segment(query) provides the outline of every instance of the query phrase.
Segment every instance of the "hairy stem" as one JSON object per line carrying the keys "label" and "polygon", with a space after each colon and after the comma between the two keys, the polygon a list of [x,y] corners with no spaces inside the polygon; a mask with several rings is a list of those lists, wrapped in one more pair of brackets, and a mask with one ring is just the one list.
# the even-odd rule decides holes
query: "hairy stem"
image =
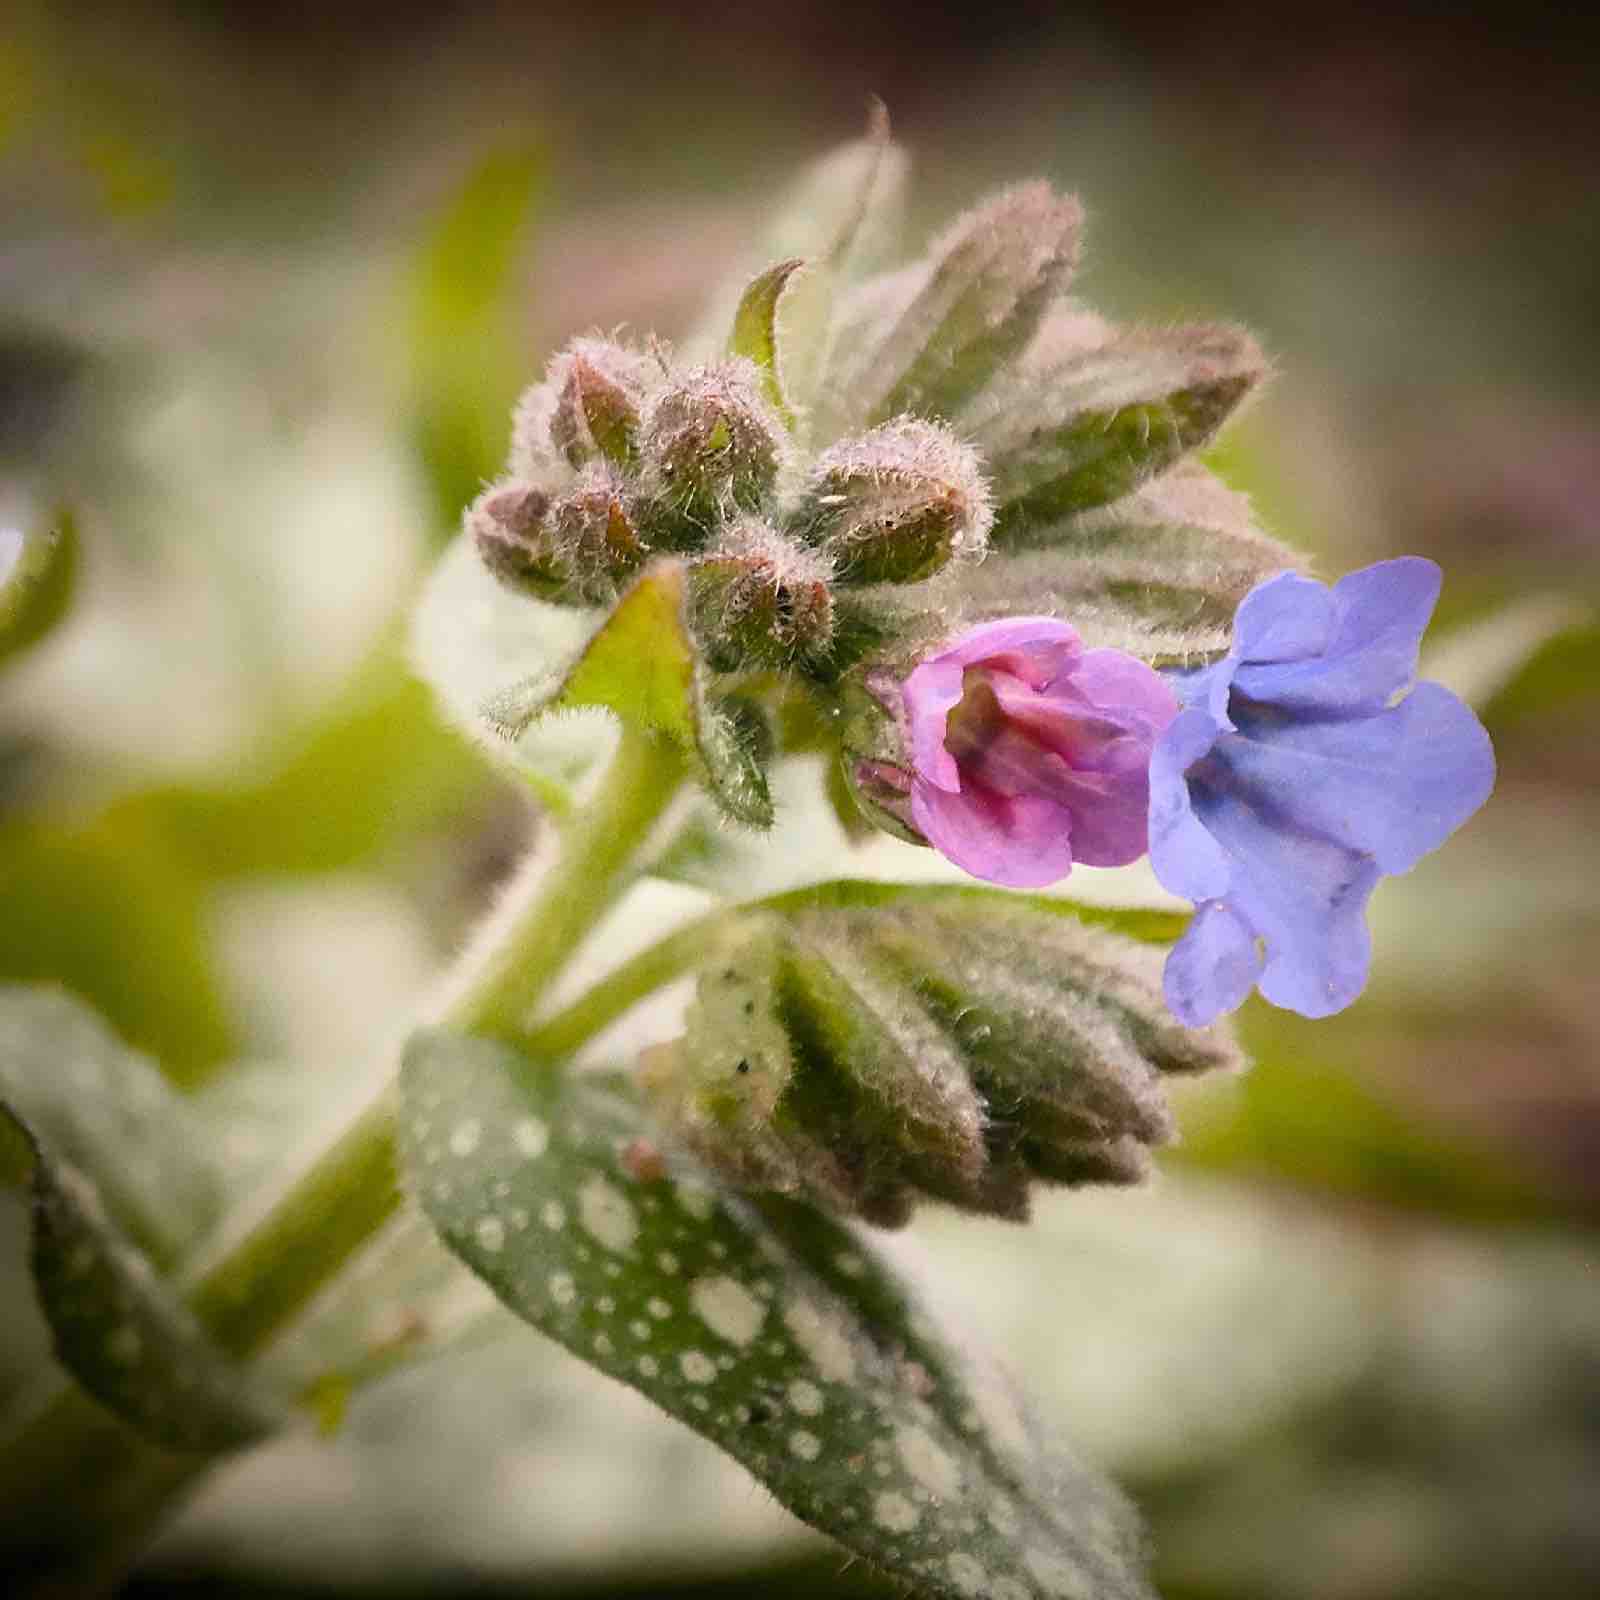
{"label": "hairy stem", "polygon": [[[557,855],[533,865],[495,919],[444,1019],[457,1028],[502,1036],[525,1029],[536,1002],[627,884],[647,837],[684,780],[684,761],[674,747],[647,735],[625,729],[614,761],[591,800],[564,831]],[[220,1347],[240,1359],[256,1353],[287,1325],[391,1217],[399,1205],[392,1091],[385,1091],[299,1179],[259,1223],[202,1274],[189,1295],[192,1310]],[[151,1526],[204,1469],[204,1458],[173,1456],[145,1442],[75,1387],[67,1387],[0,1448],[0,1484],[13,1507],[37,1506],[38,1570],[54,1572],[37,1594],[71,1568],[70,1584],[91,1592],[109,1580],[100,1567],[120,1554],[130,1563]],[[108,1490],[88,1538],[77,1514],[85,1464],[106,1465],[109,1475],[91,1472]]]}

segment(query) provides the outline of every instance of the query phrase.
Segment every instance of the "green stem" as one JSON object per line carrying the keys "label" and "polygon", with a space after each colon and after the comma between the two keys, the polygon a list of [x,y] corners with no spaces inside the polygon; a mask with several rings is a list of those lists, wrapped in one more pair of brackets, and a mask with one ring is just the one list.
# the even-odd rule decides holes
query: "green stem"
{"label": "green stem", "polygon": [[566,1008],[530,1030],[525,1037],[531,1054],[548,1059],[565,1059],[639,1002],[667,983],[687,973],[704,960],[710,943],[736,922],[742,910],[730,909],[703,916],[661,939],[609,972]]}
{"label": "green stem", "polygon": [[512,1038],[525,1034],[532,1009],[580,942],[617,897],[644,841],[683,781],[685,766],[677,750],[661,739],[625,728],[617,753],[598,793],[569,823],[557,859],[528,878],[533,897],[526,910],[514,906],[515,922],[510,937],[494,939],[487,965],[449,1015],[450,1024],[466,1031]]}
{"label": "green stem", "polygon": [[[614,761],[595,795],[564,831],[558,855],[529,872],[491,930],[492,942],[445,1020],[459,1029],[503,1036],[518,1034],[548,986],[629,881],[638,853],[685,778],[684,758],[666,742],[625,729]],[[394,1214],[400,1203],[392,1089],[365,1111],[252,1230],[201,1277],[189,1296],[196,1317],[223,1349],[241,1359],[258,1351],[289,1323]],[[64,1525],[63,1513],[81,1498],[82,1463],[114,1463],[113,1479],[130,1490],[108,1496],[114,1525],[98,1528],[102,1561],[108,1547],[133,1552],[151,1523],[205,1466],[203,1458],[174,1457],[144,1442],[75,1388],[67,1388],[0,1452],[0,1487],[37,1508],[67,1540],[57,1548],[41,1529],[41,1557],[49,1546],[61,1560],[90,1559],[81,1524]]]}

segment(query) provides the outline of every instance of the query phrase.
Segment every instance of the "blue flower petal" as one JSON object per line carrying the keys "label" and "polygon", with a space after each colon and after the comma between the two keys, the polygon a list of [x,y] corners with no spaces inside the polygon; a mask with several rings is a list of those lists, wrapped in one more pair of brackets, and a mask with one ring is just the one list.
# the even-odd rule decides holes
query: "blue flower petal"
{"label": "blue flower petal", "polygon": [[[1312,658],[1265,657],[1247,639],[1235,646],[1240,661],[1233,687],[1251,700],[1297,711],[1349,716],[1377,712],[1413,681],[1420,641],[1439,595],[1440,571],[1436,564],[1423,558],[1403,558],[1377,564],[1341,579],[1328,597],[1333,621],[1325,652]],[[1282,581],[1275,578],[1264,589]]]}
{"label": "blue flower petal", "polygon": [[1238,732],[1220,740],[1209,769],[1211,781],[1235,784],[1241,793],[1269,798],[1281,826],[1328,839],[1374,858],[1384,873],[1402,873],[1439,845],[1481,805],[1493,787],[1495,765],[1489,738],[1471,710],[1441,685],[1422,682],[1400,704],[1370,717],[1340,720],[1285,721],[1239,713]]}
{"label": "blue flower petal", "polygon": [[1269,1001],[1316,1018],[1342,1010],[1364,987],[1371,951],[1363,910],[1381,876],[1407,870],[1470,816],[1491,792],[1496,767],[1488,737],[1472,712],[1440,684],[1412,684],[1420,639],[1438,596],[1439,570],[1432,562],[1411,558],[1378,564],[1343,580],[1332,590],[1286,573],[1259,585],[1240,605],[1230,655],[1202,672],[1172,675],[1184,710],[1155,748],[1151,769],[1150,841],[1152,865],[1164,886],[1197,902],[1200,910],[1168,960],[1168,1003],[1184,1023],[1201,1024],[1237,1004],[1254,981]]}
{"label": "blue flower petal", "polygon": [[1169,1010],[1186,1026],[1200,1027],[1237,1008],[1249,994],[1260,973],[1261,961],[1252,931],[1222,902],[1212,901],[1201,904],[1181,939],[1168,955],[1164,971],[1164,993]]}
{"label": "blue flower petal", "polygon": [[1196,902],[1217,899],[1226,894],[1233,877],[1227,854],[1194,814],[1186,774],[1215,744],[1220,730],[1204,709],[1183,710],[1158,740],[1150,764],[1149,853],[1159,880],[1170,890]]}
{"label": "blue flower petal", "polygon": [[1238,918],[1265,942],[1266,959],[1260,982],[1261,993],[1275,1004],[1315,1017],[1330,1015],[1352,1002],[1365,983],[1370,947],[1363,919],[1365,903],[1383,872],[1371,857],[1325,838],[1301,832],[1290,817],[1231,785],[1217,787],[1191,780],[1194,811],[1231,860],[1232,876],[1226,902]]}
{"label": "blue flower petal", "polygon": [[1323,584],[1286,571],[1257,585],[1242,601],[1235,616],[1233,657],[1246,663],[1297,662],[1321,657],[1333,636],[1336,620],[1333,598]]}

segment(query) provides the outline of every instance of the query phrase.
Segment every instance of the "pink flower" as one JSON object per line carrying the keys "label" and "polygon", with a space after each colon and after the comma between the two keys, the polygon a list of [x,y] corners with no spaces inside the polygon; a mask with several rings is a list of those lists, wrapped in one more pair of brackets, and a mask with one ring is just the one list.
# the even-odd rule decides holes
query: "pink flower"
{"label": "pink flower", "polygon": [[1148,665],[1115,649],[1084,649],[1074,628],[1051,617],[1021,617],[976,625],[918,665],[904,682],[902,696],[912,757],[911,812],[918,831],[940,852],[975,877],[1014,887],[1040,887],[1066,877],[1075,861],[1098,866],[1123,865],[1147,851],[1148,775],[1153,744],[1178,712],[1173,689]]}

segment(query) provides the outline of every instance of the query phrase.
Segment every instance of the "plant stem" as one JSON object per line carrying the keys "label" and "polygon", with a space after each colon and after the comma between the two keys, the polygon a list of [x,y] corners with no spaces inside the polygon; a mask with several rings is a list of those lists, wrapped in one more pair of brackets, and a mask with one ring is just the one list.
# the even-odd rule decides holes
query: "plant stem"
{"label": "plant stem", "polygon": [[[534,1005],[627,883],[647,837],[684,780],[685,761],[667,742],[625,728],[615,758],[595,794],[562,834],[559,853],[525,876],[512,901],[495,918],[474,970],[444,1020],[457,1029],[506,1036],[523,1032]],[[191,1309],[219,1346],[237,1358],[252,1356],[285,1327],[391,1217],[400,1204],[392,1088],[367,1109],[250,1232],[204,1273],[190,1294]],[[159,1513],[204,1469],[204,1458],[174,1456],[146,1443],[76,1388],[67,1387],[6,1445],[0,1457],[0,1484],[37,1506],[66,1539],[58,1548],[45,1533],[40,1542],[64,1560],[91,1560],[81,1525],[63,1526],[62,1513],[81,1499],[84,1463],[115,1463],[114,1480],[138,1491],[104,1496],[113,1526],[98,1527],[103,1561],[108,1547],[133,1552]]]}
{"label": "plant stem", "polygon": [[531,878],[532,900],[526,908],[512,904],[515,921],[510,937],[493,939],[487,964],[449,1014],[449,1024],[465,1031],[505,1037],[524,1035],[534,1005],[584,937],[613,902],[630,875],[627,870],[684,779],[684,761],[675,748],[662,740],[625,727],[618,750],[597,794],[572,818],[555,861]]}
{"label": "plant stem", "polygon": [[[463,1031],[508,1036],[523,1033],[532,1007],[628,881],[628,868],[683,779],[684,765],[674,748],[647,735],[625,729],[613,763],[590,801],[565,832],[557,855],[527,876],[507,914],[495,918],[479,971],[447,1013],[447,1023]],[[251,1355],[276,1334],[393,1214],[399,1204],[391,1093],[386,1092],[297,1183],[258,1227],[204,1276],[190,1299],[201,1322],[224,1349],[237,1356]]]}

